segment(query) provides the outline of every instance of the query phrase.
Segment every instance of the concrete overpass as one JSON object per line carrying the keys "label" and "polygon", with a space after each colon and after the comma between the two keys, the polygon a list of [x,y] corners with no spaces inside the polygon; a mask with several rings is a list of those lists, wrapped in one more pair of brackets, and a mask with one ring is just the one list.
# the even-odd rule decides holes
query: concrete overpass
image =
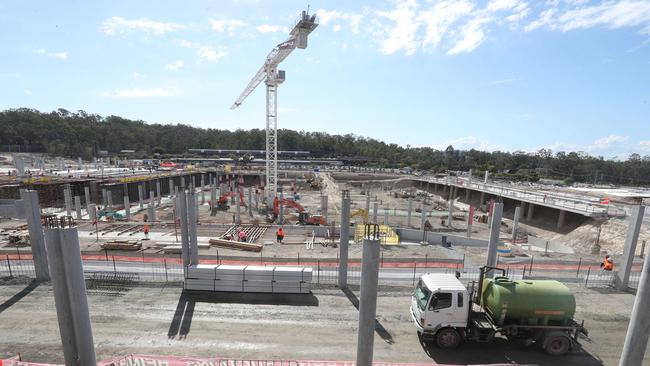
{"label": "concrete overpass", "polygon": [[441,178],[431,177],[413,177],[414,180],[429,185],[434,185],[434,192],[440,194],[439,190],[442,188],[442,196],[450,199],[458,197],[460,190],[464,191],[467,202],[473,193],[481,194],[480,203],[486,203],[486,195],[491,195],[515,201],[515,206],[522,206],[522,217],[528,221],[532,220],[536,206],[540,206],[558,211],[557,228],[563,227],[567,212],[595,219],[606,219],[610,217],[625,217],[625,211],[600,202],[599,197],[580,197],[566,193],[543,191],[534,191],[523,188],[489,182],[477,182],[471,178],[446,176]]}

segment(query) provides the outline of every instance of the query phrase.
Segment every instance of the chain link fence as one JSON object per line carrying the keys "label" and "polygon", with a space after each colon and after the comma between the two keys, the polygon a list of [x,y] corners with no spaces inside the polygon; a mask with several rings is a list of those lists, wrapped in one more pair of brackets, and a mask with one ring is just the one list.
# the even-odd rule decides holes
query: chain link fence
{"label": "chain link fence", "polygon": [[[137,283],[181,283],[184,279],[184,270],[181,264],[176,263],[143,261],[139,262],[114,260],[111,256],[105,260],[84,260],[84,273],[90,287],[93,283],[112,283],[119,287],[122,282]],[[581,284],[587,287],[608,287],[613,286],[616,272],[604,271],[599,268],[589,268],[576,271],[521,268],[511,268],[505,265],[506,276],[515,280],[538,279],[551,279],[566,283]],[[458,275],[461,282],[467,285],[472,282],[479,280],[480,272],[480,267],[468,267],[446,268],[420,265],[416,263],[411,267],[382,267],[379,276],[379,286],[397,286],[410,287],[415,285],[419,277],[426,273],[442,273]],[[8,257],[0,258],[0,278],[24,277],[35,278],[34,266],[31,259],[12,259]],[[309,265],[313,270],[312,285],[338,285],[339,267],[330,263],[323,265],[318,260],[315,265]],[[361,267],[358,263],[348,267],[347,276],[349,285],[359,285],[361,280]],[[641,272],[632,272],[629,281],[629,288],[637,288],[641,276]]]}

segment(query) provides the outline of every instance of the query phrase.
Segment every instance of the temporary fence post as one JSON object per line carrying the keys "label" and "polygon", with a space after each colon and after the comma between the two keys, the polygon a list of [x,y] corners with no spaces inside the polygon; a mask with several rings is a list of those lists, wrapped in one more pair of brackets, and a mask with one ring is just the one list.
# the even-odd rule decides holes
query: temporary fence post
{"label": "temporary fence post", "polygon": [[585,287],[588,287],[588,282],[590,274],[591,266],[588,267],[588,271],[585,281]]}
{"label": "temporary fence post", "polygon": [[168,274],[166,262],[166,259],[164,259],[164,263],[165,275],[165,281],[168,282]]}
{"label": "temporary fence post", "polygon": [[144,264],[144,253],[145,252],[141,251],[142,261]]}
{"label": "temporary fence post", "polygon": [[383,268],[384,262],[384,257],[383,252],[382,250],[381,255],[380,268]]}
{"label": "temporary fence post", "polygon": [[18,247],[16,247],[17,257],[18,255],[18,260],[21,260],[20,251]]}
{"label": "temporary fence post", "polygon": [[425,269],[428,268],[428,254],[425,254]]}
{"label": "temporary fence post", "polygon": [[415,282],[416,270],[417,266],[417,262],[414,262],[413,273],[413,277],[412,284],[414,287]]}
{"label": "temporary fence post", "polygon": [[297,258],[298,265],[300,265],[300,254],[298,251]]}
{"label": "temporary fence post", "polygon": [[116,273],[116,266],[115,262],[114,255],[112,257],[112,261],[114,269],[114,273]]}
{"label": "temporary fence post", "polygon": [[7,263],[9,272],[9,277],[13,277],[11,266],[11,264],[8,256],[7,254],[6,259]]}
{"label": "temporary fence post", "polygon": [[320,284],[320,260],[317,260],[317,284]]}
{"label": "temporary fence post", "polygon": [[579,258],[579,262],[576,274],[576,278],[580,276],[579,275],[581,264],[581,259],[583,258]]}
{"label": "temporary fence post", "polygon": [[109,260],[107,250],[107,248],[105,248],[105,256],[107,262]]}
{"label": "temporary fence post", "polygon": [[529,270],[529,277],[532,276],[532,270],[534,258],[534,256],[531,256],[531,258]]}

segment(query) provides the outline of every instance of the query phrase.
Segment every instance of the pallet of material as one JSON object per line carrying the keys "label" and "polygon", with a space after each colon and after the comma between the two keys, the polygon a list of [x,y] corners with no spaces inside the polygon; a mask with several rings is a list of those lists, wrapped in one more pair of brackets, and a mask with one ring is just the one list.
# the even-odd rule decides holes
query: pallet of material
{"label": "pallet of material", "polygon": [[312,268],[304,267],[260,266],[226,265],[206,265],[200,264],[185,267],[185,276],[184,289],[189,290],[227,292],[274,293],[287,293],[302,294],[309,293],[311,289],[312,273]]}
{"label": "pallet of material", "polygon": [[142,246],[141,242],[135,241],[122,241],[117,240],[113,241],[109,241],[101,244],[101,249],[114,250],[140,250]]}
{"label": "pallet of material", "polygon": [[222,239],[210,239],[209,241],[210,245],[224,248],[233,249],[237,249],[247,251],[258,252],[262,251],[263,246],[259,244],[250,243],[246,242],[241,242]]}

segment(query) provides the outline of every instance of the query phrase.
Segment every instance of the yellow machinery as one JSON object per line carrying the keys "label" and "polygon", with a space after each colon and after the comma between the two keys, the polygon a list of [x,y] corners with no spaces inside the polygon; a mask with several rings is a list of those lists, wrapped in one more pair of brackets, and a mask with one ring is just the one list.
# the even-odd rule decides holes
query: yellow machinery
{"label": "yellow machinery", "polygon": [[365,209],[361,208],[359,208],[351,212],[350,217],[350,219],[354,218],[358,216],[363,218],[363,223],[367,222],[368,214]]}
{"label": "yellow machinery", "polygon": [[[379,229],[380,241],[381,244],[390,245],[398,245],[400,241],[399,237],[395,231],[391,227],[387,225],[379,225]],[[363,239],[364,233],[365,225],[355,225],[355,242],[359,242]]]}

